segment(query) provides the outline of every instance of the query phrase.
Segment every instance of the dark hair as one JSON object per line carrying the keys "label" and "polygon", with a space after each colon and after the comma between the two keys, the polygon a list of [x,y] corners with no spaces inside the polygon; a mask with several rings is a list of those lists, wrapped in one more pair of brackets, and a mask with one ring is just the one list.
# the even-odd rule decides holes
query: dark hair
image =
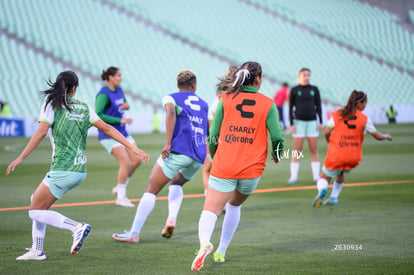
{"label": "dark hair", "polygon": [[341,116],[344,118],[346,118],[350,116],[356,111],[356,107],[358,103],[361,103],[366,101],[367,100],[367,96],[365,92],[354,90],[351,92],[351,94],[348,99],[347,103],[342,109]]}
{"label": "dark hair", "polygon": [[41,96],[46,98],[45,110],[49,103],[52,104],[53,108],[59,110],[64,106],[69,112],[71,109],[67,102],[66,98],[67,94],[71,92],[74,87],[78,87],[78,78],[76,74],[72,71],[64,71],[59,74],[56,79],[54,83],[49,79],[47,83],[51,88],[40,92]]}
{"label": "dark hair", "polygon": [[197,81],[195,73],[189,70],[185,70],[180,72],[179,73],[177,76],[177,86],[180,88],[186,88],[188,87]]}
{"label": "dark hair", "polygon": [[112,66],[108,68],[107,68],[106,72],[104,69],[102,72],[101,79],[105,81],[108,81],[109,80],[109,76],[114,76],[119,70],[119,68]]}
{"label": "dark hair", "polygon": [[284,87],[288,87],[290,85],[286,82],[283,82],[282,85]]}
{"label": "dark hair", "polygon": [[310,74],[311,70],[308,68],[304,67],[300,69],[299,74],[305,71],[308,71]]}
{"label": "dark hair", "polygon": [[[227,84],[229,83],[221,83],[221,82],[216,85],[216,94],[219,95],[227,91],[230,87],[231,86]],[[229,76],[233,74],[237,70],[237,66],[233,65],[232,65],[227,69],[226,76]]]}
{"label": "dark hair", "polygon": [[220,82],[215,86],[220,87],[228,87],[225,94],[229,94],[233,93],[233,99],[239,93],[242,86],[253,86],[254,80],[257,76],[262,76],[262,68],[260,64],[256,62],[249,61],[244,63],[231,74],[219,78]]}

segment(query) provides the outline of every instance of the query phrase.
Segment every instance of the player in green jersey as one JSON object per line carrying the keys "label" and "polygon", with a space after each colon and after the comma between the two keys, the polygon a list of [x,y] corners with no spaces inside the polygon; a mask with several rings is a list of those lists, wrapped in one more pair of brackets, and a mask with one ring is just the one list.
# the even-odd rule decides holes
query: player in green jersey
{"label": "player in green jersey", "polygon": [[39,127],[19,157],[8,165],[6,173],[8,175],[38,146],[51,127],[51,140],[53,151],[51,168],[33,194],[29,211],[29,217],[33,220],[32,231],[32,246],[27,253],[16,258],[19,260],[45,260],[46,256],[43,250],[44,239],[47,225],[72,231],[73,235],[73,242],[70,252],[75,255],[81,248],[84,240],[91,230],[91,225],[75,221],[55,211],[49,210],[53,203],[71,189],[85,181],[87,160],[85,153],[86,141],[88,130],[92,125],[99,129],[109,136],[121,143],[137,157],[139,157],[148,163],[149,157],[146,153],[127,141],[124,136],[111,126],[102,121],[88,105],[74,98],[78,85],[78,77],[73,71],[64,71],[58,75],[55,82],[48,81],[50,88],[40,93],[46,98],[46,102],[42,108],[39,119]]}

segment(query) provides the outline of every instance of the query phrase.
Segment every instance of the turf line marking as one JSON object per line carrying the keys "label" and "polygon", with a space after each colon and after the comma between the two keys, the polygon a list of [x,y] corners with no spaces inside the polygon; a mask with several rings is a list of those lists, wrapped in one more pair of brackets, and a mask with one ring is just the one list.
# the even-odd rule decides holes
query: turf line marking
{"label": "turf line marking", "polygon": [[[402,180],[400,181],[390,181],[376,182],[354,183],[345,183],[345,187],[369,186],[376,185],[401,184],[414,183],[414,180]],[[305,186],[289,187],[266,189],[259,189],[254,191],[253,193],[264,193],[277,192],[288,191],[301,190],[316,189],[316,185],[312,185],[310,186]],[[52,208],[64,207],[83,206],[96,205],[111,204],[115,204],[115,200],[111,200],[109,201],[100,201],[92,202],[74,203],[60,204],[52,205],[51,209]],[[24,207],[0,208],[0,212],[3,211],[28,210],[29,206]],[[184,195],[184,198],[197,198],[204,197],[204,194],[193,194],[189,195]],[[156,200],[168,200],[168,196],[164,196],[162,197],[157,197]],[[131,199],[132,202],[139,202],[141,199]],[[328,187],[332,187],[331,183]]]}

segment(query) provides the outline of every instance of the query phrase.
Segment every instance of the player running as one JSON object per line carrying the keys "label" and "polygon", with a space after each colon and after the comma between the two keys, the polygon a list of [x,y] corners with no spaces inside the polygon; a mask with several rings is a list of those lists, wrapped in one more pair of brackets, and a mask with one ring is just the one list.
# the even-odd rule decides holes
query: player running
{"label": "player running", "polygon": [[29,211],[29,217],[33,220],[32,231],[32,247],[23,255],[16,258],[18,260],[45,260],[46,258],[43,248],[47,225],[71,231],[73,235],[73,243],[70,250],[71,254],[76,254],[80,250],[85,239],[91,231],[91,225],[75,221],[55,211],[49,210],[53,203],[71,189],[81,184],[86,179],[87,163],[85,151],[88,129],[93,125],[125,146],[134,153],[136,158],[140,157],[148,163],[149,159],[147,154],[130,143],[116,129],[102,121],[88,105],[73,98],[78,86],[78,77],[73,71],[64,71],[58,75],[55,82],[48,82],[50,89],[40,92],[46,99],[46,104],[42,106],[39,121],[39,127],[19,157],[8,165],[6,173],[8,175],[38,146],[51,127],[51,140],[53,151],[51,168],[33,194]]}
{"label": "player running", "polygon": [[238,68],[237,73],[221,78],[219,84],[229,84],[231,88],[221,97],[211,126],[208,140],[210,152],[213,159],[211,173],[203,210],[199,222],[199,233],[200,249],[192,264],[191,269],[196,272],[203,267],[206,256],[213,251],[213,246],[210,241],[216,222],[226,204],[226,212],[223,222],[222,232],[219,246],[214,256],[214,262],[224,262],[226,251],[238,226],[240,218],[240,210],[243,203],[255,189],[263,173],[266,164],[268,145],[268,132],[270,133],[273,150],[272,154],[274,161],[278,162],[278,150],[283,151],[283,133],[280,126],[276,108],[272,99],[258,92],[262,82],[262,69],[260,64],[255,62],[246,62]]}
{"label": "player running", "polygon": [[361,112],[365,109],[368,100],[367,96],[364,92],[353,90],[345,107],[333,112],[325,130],[325,136],[326,140],[329,144],[328,149],[322,170],[317,185],[318,193],[313,202],[313,207],[320,208],[323,199],[327,192],[327,188],[331,178],[335,178],[330,196],[324,203],[328,205],[334,205],[338,204],[338,198],[343,186],[345,175],[349,173],[353,168],[357,167],[363,156],[362,147],[365,131],[371,134],[376,140],[392,140],[391,134],[383,134],[377,131],[371,120]]}

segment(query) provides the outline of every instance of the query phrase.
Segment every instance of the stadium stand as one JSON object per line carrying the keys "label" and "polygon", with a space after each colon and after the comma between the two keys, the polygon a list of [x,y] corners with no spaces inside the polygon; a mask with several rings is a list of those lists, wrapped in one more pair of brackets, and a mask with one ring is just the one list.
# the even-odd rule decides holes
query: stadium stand
{"label": "stadium stand", "polygon": [[[141,2],[130,0],[45,0],[41,2],[2,0],[0,4],[0,51],[2,59],[0,63],[0,95],[10,102],[15,113],[24,116],[36,116],[38,112],[38,99],[35,91],[46,86],[41,76],[53,77],[62,69],[72,69],[79,74],[82,99],[93,105],[95,95],[101,85],[100,74],[103,69],[112,65],[121,67],[124,79],[122,85],[135,112],[151,113],[154,107],[159,106],[161,98],[164,94],[175,91],[175,76],[181,69],[192,69],[198,76],[198,93],[209,102],[214,98],[217,79],[232,64],[239,64],[247,60],[255,60],[262,64],[264,72],[263,92],[271,97],[282,81],[294,84],[299,69],[306,66],[312,69],[312,81],[320,88],[323,99],[332,103],[343,103],[352,89],[365,90],[370,97],[370,105],[380,107],[389,105],[391,98],[394,105],[414,105],[414,77],[413,36],[394,24],[395,16],[356,1],[301,1],[297,4],[287,0],[274,1],[256,0],[201,1],[159,0]],[[348,20],[344,14],[354,14]]]}

